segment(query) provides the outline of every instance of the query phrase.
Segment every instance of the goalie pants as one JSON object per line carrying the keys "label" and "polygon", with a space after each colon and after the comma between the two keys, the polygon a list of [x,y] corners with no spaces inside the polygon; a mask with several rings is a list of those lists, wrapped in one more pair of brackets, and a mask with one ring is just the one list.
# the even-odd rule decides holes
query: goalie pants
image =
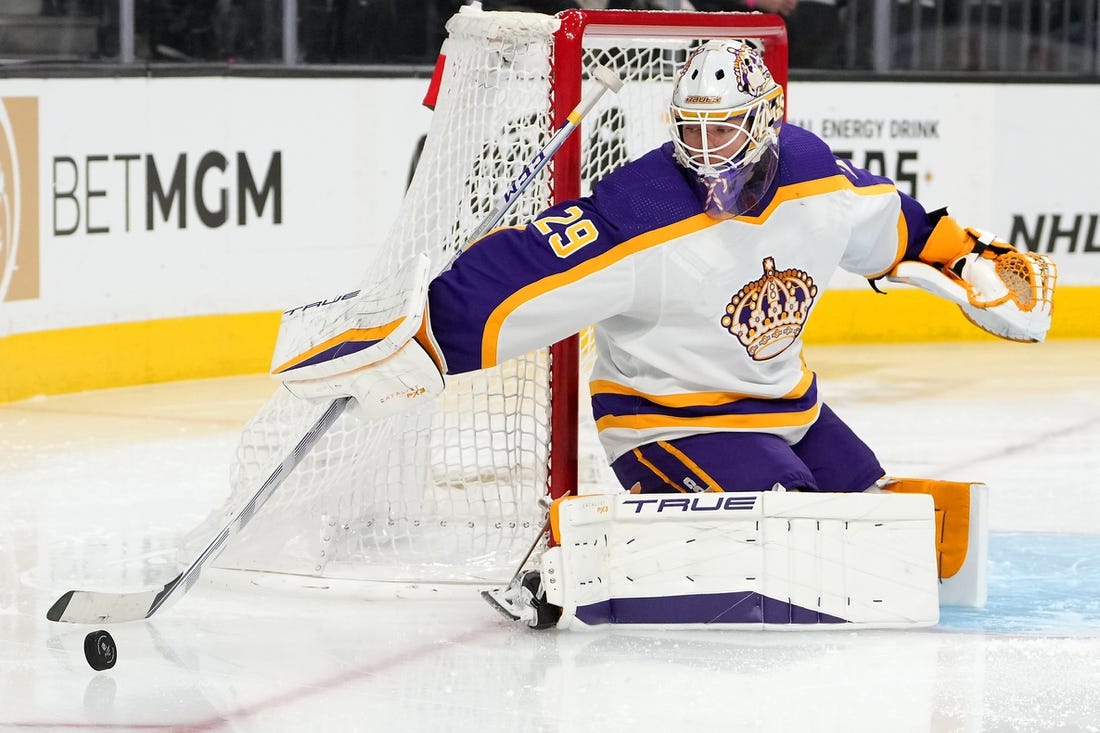
{"label": "goalie pants", "polygon": [[799,442],[792,445],[777,436],[763,433],[735,432],[706,433],[669,441],[661,441],[644,445],[618,458],[611,466],[623,486],[629,488],[640,483],[642,493],[718,491],[767,491],[777,482],[789,489],[842,492],[864,491],[886,474],[873,452],[827,405],[822,404],[819,417]]}

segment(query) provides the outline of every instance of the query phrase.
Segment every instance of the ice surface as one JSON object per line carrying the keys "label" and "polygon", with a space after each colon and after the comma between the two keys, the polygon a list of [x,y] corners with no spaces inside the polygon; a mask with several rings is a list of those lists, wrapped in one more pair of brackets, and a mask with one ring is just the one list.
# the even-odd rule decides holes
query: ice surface
{"label": "ice surface", "polygon": [[1060,341],[1036,346],[998,343],[809,347],[807,360],[820,374],[824,398],[870,442],[892,474],[987,482],[991,486],[992,528],[989,606],[986,610],[946,609],[939,627],[918,631],[749,632],[602,630],[585,633],[534,632],[505,621],[471,590],[401,599],[382,593],[369,598],[304,587],[293,592],[224,584],[211,577],[155,621],[111,626],[120,655],[114,669],[96,674],[84,661],[81,642],[91,627],[50,624],[43,615],[55,598],[70,587],[135,588],[162,581],[178,539],[225,496],[228,465],[240,427],[273,387],[265,377],[243,377],[41,398],[0,406],[0,730],[465,731],[872,731],[1100,730],[1100,508],[1094,481],[1100,473],[1100,342]]}

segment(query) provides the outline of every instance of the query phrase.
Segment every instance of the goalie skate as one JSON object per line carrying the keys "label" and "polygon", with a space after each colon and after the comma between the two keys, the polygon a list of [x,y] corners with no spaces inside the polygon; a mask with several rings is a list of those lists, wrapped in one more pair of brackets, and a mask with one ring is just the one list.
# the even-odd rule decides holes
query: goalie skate
{"label": "goalie skate", "polygon": [[555,626],[562,613],[561,607],[548,603],[542,586],[540,573],[536,570],[528,570],[521,575],[518,584],[510,585],[506,588],[483,591],[481,595],[491,605],[507,618],[514,621],[520,621],[535,629],[544,629]]}

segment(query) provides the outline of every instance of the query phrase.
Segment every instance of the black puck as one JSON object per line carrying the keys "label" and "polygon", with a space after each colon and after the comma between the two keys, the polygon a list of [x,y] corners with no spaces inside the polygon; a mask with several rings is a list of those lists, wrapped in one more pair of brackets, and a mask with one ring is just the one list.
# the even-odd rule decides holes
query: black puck
{"label": "black puck", "polygon": [[98,671],[109,669],[115,665],[117,657],[117,650],[115,642],[111,635],[106,630],[99,630],[89,633],[84,639],[84,650],[87,661],[92,668]]}

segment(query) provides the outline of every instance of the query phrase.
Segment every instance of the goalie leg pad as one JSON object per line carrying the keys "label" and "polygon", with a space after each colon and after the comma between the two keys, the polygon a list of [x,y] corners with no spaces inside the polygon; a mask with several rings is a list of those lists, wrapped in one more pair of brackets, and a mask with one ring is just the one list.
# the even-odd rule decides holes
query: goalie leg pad
{"label": "goalie leg pad", "polygon": [[938,621],[933,502],[928,495],[755,492],[693,495],[628,495],[572,497],[557,501],[551,514],[553,530],[561,544],[544,552],[540,562],[547,602],[563,608],[559,628],[609,623],[675,626],[777,628],[824,628],[928,626]]}

